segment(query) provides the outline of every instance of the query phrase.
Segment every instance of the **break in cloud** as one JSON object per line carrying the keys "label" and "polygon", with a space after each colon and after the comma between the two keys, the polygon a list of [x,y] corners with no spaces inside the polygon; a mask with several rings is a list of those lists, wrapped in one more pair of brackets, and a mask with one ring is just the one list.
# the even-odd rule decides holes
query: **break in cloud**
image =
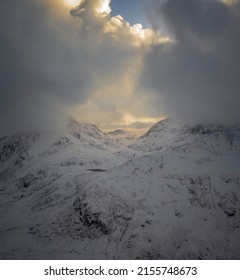
{"label": "break in cloud", "polygon": [[155,45],[145,58],[144,67],[141,78],[141,86],[151,93],[154,109],[169,116],[193,122],[213,122],[230,124],[240,122],[240,112],[239,108],[240,100],[240,81],[239,77],[240,69],[240,58],[239,54],[240,44],[240,1],[196,0],[151,0],[148,10],[149,16],[155,29],[163,30],[171,34],[172,42],[166,46]]}

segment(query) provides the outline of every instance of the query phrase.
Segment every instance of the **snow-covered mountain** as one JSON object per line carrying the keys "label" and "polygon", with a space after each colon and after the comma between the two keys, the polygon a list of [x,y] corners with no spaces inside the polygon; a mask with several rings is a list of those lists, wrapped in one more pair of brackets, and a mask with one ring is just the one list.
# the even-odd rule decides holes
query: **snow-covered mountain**
{"label": "snow-covered mountain", "polygon": [[110,135],[114,137],[120,138],[121,139],[125,139],[134,140],[138,137],[135,134],[125,130],[114,130],[116,131],[112,131],[107,134]]}
{"label": "snow-covered mountain", "polygon": [[240,126],[228,127],[209,125],[188,126],[171,120],[165,120],[155,124],[143,137],[137,138],[127,132],[119,131],[104,133],[93,125],[81,124],[71,119],[66,132],[42,134],[38,133],[0,138],[0,193],[1,197],[0,214],[0,259],[164,259],[240,259]]}

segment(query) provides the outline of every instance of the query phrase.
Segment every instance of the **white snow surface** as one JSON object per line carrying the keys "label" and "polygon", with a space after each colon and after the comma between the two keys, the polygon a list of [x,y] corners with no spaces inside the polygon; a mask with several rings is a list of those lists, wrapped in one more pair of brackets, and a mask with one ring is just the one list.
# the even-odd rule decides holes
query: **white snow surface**
{"label": "white snow surface", "polygon": [[121,130],[105,134],[94,125],[84,124],[71,120],[66,132],[42,134],[37,133],[17,135],[0,138],[0,259],[240,259],[240,126],[229,127],[210,125],[189,126],[172,120],[164,120],[153,126],[146,134],[139,138]]}

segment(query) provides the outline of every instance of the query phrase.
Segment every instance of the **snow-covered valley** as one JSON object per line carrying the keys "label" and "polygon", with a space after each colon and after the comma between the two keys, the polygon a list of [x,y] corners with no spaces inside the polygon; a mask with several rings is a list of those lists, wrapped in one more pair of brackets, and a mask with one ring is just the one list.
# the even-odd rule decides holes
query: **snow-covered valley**
{"label": "snow-covered valley", "polygon": [[38,133],[26,134],[4,137],[0,139],[0,258],[5,259],[240,259],[240,126],[227,127],[210,125],[189,126],[170,120],[165,120],[156,124],[144,135],[139,138],[121,130],[106,134],[93,125],[82,124],[71,120],[67,131],[42,134]]}

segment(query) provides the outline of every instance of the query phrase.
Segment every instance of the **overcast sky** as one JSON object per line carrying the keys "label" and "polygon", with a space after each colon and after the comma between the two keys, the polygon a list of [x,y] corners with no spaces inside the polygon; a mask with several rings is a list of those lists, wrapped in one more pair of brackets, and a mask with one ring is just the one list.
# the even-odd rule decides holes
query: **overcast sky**
{"label": "overcast sky", "polygon": [[1,56],[0,73],[0,134],[36,129],[59,129],[63,127],[69,114],[82,122],[94,123],[105,128],[146,128],[165,116],[197,123],[202,122],[234,124],[240,121],[240,81],[239,77],[240,69],[240,1],[200,0],[159,0],[133,1],[112,0],[112,7],[110,0],[83,0],[77,5],[76,0],[9,0],[0,2],[0,52]]}

